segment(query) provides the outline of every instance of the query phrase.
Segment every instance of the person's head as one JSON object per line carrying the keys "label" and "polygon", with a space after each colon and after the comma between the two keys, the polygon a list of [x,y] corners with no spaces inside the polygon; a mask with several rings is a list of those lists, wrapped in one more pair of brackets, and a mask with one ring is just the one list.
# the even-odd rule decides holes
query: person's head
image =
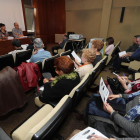
{"label": "person's head", "polygon": [[19,29],[19,27],[18,23],[15,22],[14,25],[15,28],[18,29]]}
{"label": "person's head", "polygon": [[5,24],[1,23],[0,22],[0,26],[1,30],[6,30],[6,28]]}
{"label": "person's head", "polygon": [[44,46],[43,42],[41,38],[36,38],[33,40],[34,46],[34,48],[38,50],[43,48]]}
{"label": "person's head", "polygon": [[113,37],[109,37],[106,39],[107,45],[110,45],[114,43],[114,41]]}
{"label": "person's head", "polygon": [[21,41],[18,39],[13,39],[12,41],[12,45],[17,49],[21,47]]}
{"label": "person's head", "polygon": [[137,45],[139,45],[140,47],[140,36],[137,36],[136,41]]}
{"label": "person's head", "polygon": [[63,39],[69,38],[68,37],[66,33],[64,34],[63,35]]}
{"label": "person's head", "polygon": [[33,43],[33,42],[36,37],[35,36],[31,36],[30,39],[31,42]]}
{"label": "person's head", "polygon": [[64,74],[69,74],[74,71],[74,63],[69,57],[65,56],[61,56],[57,58],[54,60],[55,69],[56,73],[60,76]]}
{"label": "person's head", "polygon": [[137,44],[137,41],[136,40],[138,39],[136,38],[140,36],[140,35],[135,35],[133,39],[133,43]]}
{"label": "person's head", "polygon": [[96,39],[92,41],[92,45],[91,49],[92,49],[96,52],[98,52],[102,49],[104,45],[103,41],[99,40],[96,40]]}
{"label": "person's head", "polygon": [[83,49],[82,52],[82,56],[81,59],[83,64],[84,62],[84,64],[88,62],[91,63],[95,60],[96,56],[96,54],[94,50],[92,49]]}

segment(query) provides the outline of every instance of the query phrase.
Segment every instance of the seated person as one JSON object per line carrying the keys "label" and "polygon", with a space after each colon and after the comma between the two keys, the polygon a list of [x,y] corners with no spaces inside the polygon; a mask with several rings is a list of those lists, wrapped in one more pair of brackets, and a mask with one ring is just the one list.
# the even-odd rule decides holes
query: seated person
{"label": "seated person", "polygon": [[[136,60],[140,60],[140,41],[140,36],[137,36],[136,39],[136,41],[137,45],[135,45],[134,46],[134,47],[138,49],[135,50],[133,47],[133,51],[134,49],[135,51],[136,52],[127,52],[126,55],[119,57],[119,55],[116,56],[113,63],[113,67],[108,69],[112,70],[112,72],[119,73],[120,73],[120,68],[121,62],[131,63],[129,62]],[[139,47],[137,48],[137,46],[138,44]],[[130,48],[132,49],[132,47]]]}
{"label": "seated person", "polygon": [[113,45],[114,41],[113,37],[110,37],[106,39],[107,47],[105,51],[105,54],[108,55],[110,54],[114,47],[114,43]]}
{"label": "seated person", "polygon": [[[129,80],[128,77],[124,76],[119,76],[121,77],[117,77],[118,80],[121,84],[124,89],[124,93],[129,94],[130,94],[139,90],[140,90],[140,79],[138,78],[137,80],[133,81]],[[106,81],[106,85],[108,88],[108,84]]]}
{"label": "seated person", "polygon": [[64,96],[70,93],[73,88],[80,82],[80,78],[77,72],[74,71],[74,63],[69,57],[65,56],[61,56],[57,58],[54,61],[55,66],[55,70],[58,75],[58,77],[56,78],[52,78],[49,80],[53,80],[50,84],[48,79],[44,79],[43,82],[45,83],[44,85],[44,89],[43,93],[39,96],[40,101],[44,103],[48,103],[48,101],[55,100],[55,99],[59,100]]}
{"label": "seated person", "polygon": [[22,47],[21,46],[21,41],[18,39],[13,39],[12,42],[12,44],[15,48],[15,50],[8,53],[8,54],[12,54],[14,58],[15,53],[18,52],[24,51]]}
{"label": "seated person", "polygon": [[93,68],[92,61],[93,63],[96,57],[96,55],[94,51],[95,50],[89,49],[84,49],[82,50],[82,54],[81,61],[82,59],[82,64],[80,64],[76,59],[75,61],[76,63],[75,64],[76,70],[75,71],[79,73],[79,74],[81,81],[86,74],[87,73]]}
{"label": "seated person", "polygon": [[12,29],[12,33],[15,38],[23,37],[24,36],[21,28],[20,29],[18,23],[15,22],[14,24],[15,28]]}
{"label": "seated person", "polygon": [[68,43],[68,37],[65,33],[63,36],[63,41],[61,42],[59,42],[59,46],[52,47],[52,54],[55,55],[58,53],[54,53],[54,50],[63,49],[64,46],[67,41]]}
{"label": "seated person", "polygon": [[7,30],[6,32],[6,28],[5,24],[1,23],[0,24],[0,30],[1,28],[0,33],[0,39],[5,39],[9,36]]}
{"label": "seated person", "polygon": [[93,49],[94,50],[96,54],[96,59],[92,62],[94,63],[92,63],[94,67],[102,58],[102,53],[101,55],[100,51],[103,47],[104,45],[103,41],[99,40],[93,40],[92,43],[91,49]]}
{"label": "seated person", "polygon": [[30,37],[31,45],[30,43],[26,50],[29,50],[29,48],[32,52],[34,48],[33,40],[37,37],[33,36],[32,36]]}
{"label": "seated person", "polygon": [[33,54],[30,59],[30,62],[36,63],[35,62],[39,61],[44,62],[42,61],[46,58],[52,57],[51,56],[50,52],[43,49],[44,47],[44,45],[41,39],[42,38],[37,38],[33,40],[35,52]]}

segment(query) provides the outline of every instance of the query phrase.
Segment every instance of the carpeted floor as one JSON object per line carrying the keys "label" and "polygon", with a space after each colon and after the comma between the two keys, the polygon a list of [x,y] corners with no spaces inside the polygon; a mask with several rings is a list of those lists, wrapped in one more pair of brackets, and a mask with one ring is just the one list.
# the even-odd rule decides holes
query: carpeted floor
{"label": "carpeted floor", "polygon": [[[28,103],[24,106],[23,110],[24,111],[20,113],[16,110],[12,111],[5,116],[1,117],[0,118],[0,127],[1,127],[5,130],[8,135],[10,135],[10,132],[21,123],[26,119],[33,113],[37,111],[39,108],[35,105],[34,100],[35,95],[34,94],[33,90],[27,93],[26,94],[28,99]],[[65,120],[63,124],[59,130],[58,133],[62,135],[65,139],[73,132],[73,130],[77,129],[81,130],[87,127],[87,125],[83,124],[85,123],[76,119],[74,114],[72,111]],[[107,76],[112,77],[116,77],[110,72],[109,67],[106,67],[105,69],[95,82],[95,84],[99,85],[100,77],[103,77],[104,80],[106,80]],[[85,108],[87,103],[89,99],[88,97],[83,97],[83,98],[78,105],[76,109],[80,111],[81,111]],[[47,50],[50,51],[52,46],[54,46],[57,44],[50,44],[47,46]],[[125,75],[129,75],[128,74],[125,69],[122,68],[121,71],[125,73]],[[92,92],[90,92],[86,94],[92,95]],[[122,73],[118,74],[121,75],[122,75]]]}

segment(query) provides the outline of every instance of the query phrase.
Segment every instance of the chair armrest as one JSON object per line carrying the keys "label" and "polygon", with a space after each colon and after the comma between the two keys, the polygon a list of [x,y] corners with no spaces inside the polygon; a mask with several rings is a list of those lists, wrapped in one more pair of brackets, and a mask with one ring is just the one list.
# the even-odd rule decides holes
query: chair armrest
{"label": "chair armrest", "polygon": [[135,61],[130,62],[129,68],[133,69],[138,71],[140,67],[139,68],[140,64],[140,61],[139,61],[133,60]]}
{"label": "chair armrest", "polygon": [[1,127],[0,128],[0,140],[12,140]]}

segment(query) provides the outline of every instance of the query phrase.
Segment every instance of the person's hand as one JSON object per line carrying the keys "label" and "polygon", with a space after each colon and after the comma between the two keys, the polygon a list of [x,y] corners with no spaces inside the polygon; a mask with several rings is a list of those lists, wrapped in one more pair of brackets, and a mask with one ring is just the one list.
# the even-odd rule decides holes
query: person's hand
{"label": "person's hand", "polygon": [[126,81],[127,82],[125,78],[121,77],[119,77],[117,76],[118,81],[123,85],[126,85]]}
{"label": "person's hand", "polygon": [[61,44],[63,42],[61,41],[58,43]]}
{"label": "person's hand", "polygon": [[49,81],[53,81],[57,78],[53,78],[53,77],[49,79]]}
{"label": "person's hand", "polygon": [[18,35],[18,37],[23,37],[23,35]]}
{"label": "person's hand", "polygon": [[43,80],[44,85],[46,83],[50,81],[46,78],[44,79]]}
{"label": "person's hand", "polygon": [[78,66],[73,60],[75,68],[78,68]]}
{"label": "person's hand", "polygon": [[127,55],[125,54],[121,56],[119,57],[122,58],[123,58]]}
{"label": "person's hand", "polygon": [[37,54],[37,50],[36,49],[33,53],[33,55]]}
{"label": "person's hand", "polygon": [[111,95],[107,97],[109,98],[107,99],[112,100],[116,98],[120,98],[120,95]]}
{"label": "person's hand", "polygon": [[75,59],[76,64],[81,65],[78,61],[79,60]]}
{"label": "person's hand", "polygon": [[[106,138],[104,138],[100,136],[94,135],[92,135],[93,138],[88,139],[91,140],[109,140]],[[115,140],[117,139],[111,138],[109,139],[111,140]]]}
{"label": "person's hand", "polygon": [[17,35],[19,34],[15,33],[13,34]]}
{"label": "person's hand", "polygon": [[103,105],[103,107],[104,111],[108,112],[110,115],[113,110],[113,108],[108,104],[110,103],[105,102]]}

